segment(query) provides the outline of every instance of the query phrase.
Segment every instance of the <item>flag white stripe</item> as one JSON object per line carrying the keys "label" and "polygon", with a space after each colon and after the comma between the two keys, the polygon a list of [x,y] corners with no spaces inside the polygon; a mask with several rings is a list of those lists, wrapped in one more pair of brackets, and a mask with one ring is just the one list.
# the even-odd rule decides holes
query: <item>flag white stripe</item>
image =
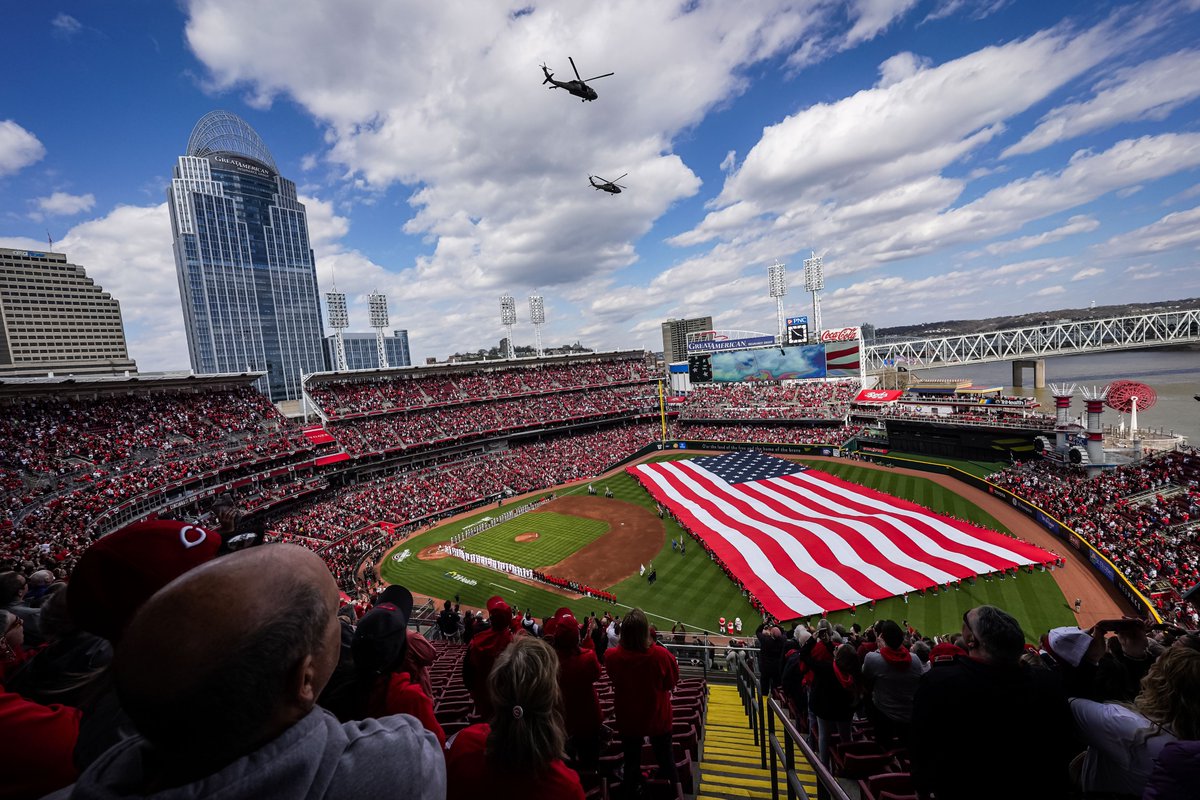
{"label": "flag white stripe", "polygon": [[718,535],[723,537],[737,550],[757,577],[763,581],[785,606],[798,616],[805,616],[822,611],[820,605],[801,592],[790,579],[784,577],[776,569],[770,558],[766,556],[755,542],[745,535],[718,522],[711,514],[690,498],[682,494],[661,474],[643,465],[635,468],[675,502],[681,505]]}
{"label": "flag white stripe", "polygon": [[[810,520],[825,519],[837,522],[854,530],[867,540],[882,558],[898,566],[917,572],[935,583],[943,583],[958,577],[906,553],[897,546],[887,534],[872,524],[854,519],[844,519],[840,515],[826,512],[821,508],[796,499],[796,495],[808,496],[808,492],[791,492],[791,484],[784,484],[775,479],[758,483],[754,489],[775,497],[778,502],[798,508],[802,513],[806,529],[815,532],[843,559],[843,563],[852,563],[863,556],[854,546],[842,539],[840,534]],[[895,595],[918,588],[893,577],[882,568],[864,563],[859,569],[864,572],[867,568],[871,569],[870,577],[879,585],[890,590]],[[827,532],[828,536],[836,539],[840,547],[835,549],[833,543],[819,532]]]}
{"label": "flag white stripe", "polygon": [[[759,534],[776,542],[798,570],[817,580],[825,590],[847,604],[867,602],[870,597],[861,593],[848,583],[842,575],[828,568],[814,557],[804,545],[788,532],[773,525],[766,517],[770,509],[743,491],[749,484],[732,486],[694,462],[679,462],[677,475],[695,492],[725,499],[736,499],[749,505],[763,516],[755,518],[732,506],[721,505],[721,512],[728,520],[745,525]],[[729,523],[709,515],[728,539],[730,531],[748,541],[754,541]]]}
{"label": "flag white stripe", "polygon": [[[820,484],[827,489],[836,489],[857,503],[879,510],[879,515],[898,526],[902,524],[897,518],[915,519],[935,529],[947,538],[959,544],[983,550],[996,557],[1021,565],[1035,563],[1030,559],[999,544],[974,537],[928,512],[912,511],[899,508],[861,493],[853,489],[843,490],[841,486],[835,487],[815,476],[802,472],[790,477],[809,483]],[[843,509],[848,513],[858,516],[873,516],[850,509]],[[985,564],[978,572],[989,572],[995,568]]]}

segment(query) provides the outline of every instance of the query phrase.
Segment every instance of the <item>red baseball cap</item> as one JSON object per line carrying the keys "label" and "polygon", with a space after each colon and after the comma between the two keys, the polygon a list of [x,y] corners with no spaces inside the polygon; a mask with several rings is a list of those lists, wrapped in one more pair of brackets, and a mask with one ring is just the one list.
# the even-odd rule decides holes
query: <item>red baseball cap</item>
{"label": "red baseball cap", "polygon": [[486,608],[490,615],[498,611],[505,612],[511,614],[511,607],[499,596],[493,596],[487,601]]}
{"label": "red baseball cap", "polygon": [[67,589],[68,612],[78,628],[115,642],[143,603],[164,586],[195,567],[216,557],[222,541],[220,534],[185,522],[173,520],[156,520],[135,523],[103,537],[84,552],[71,576]]}

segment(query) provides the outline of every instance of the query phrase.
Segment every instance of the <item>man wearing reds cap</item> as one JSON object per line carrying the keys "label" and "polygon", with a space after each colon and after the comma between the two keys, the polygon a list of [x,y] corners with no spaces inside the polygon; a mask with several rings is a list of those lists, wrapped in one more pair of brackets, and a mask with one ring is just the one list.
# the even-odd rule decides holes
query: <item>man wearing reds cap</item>
{"label": "man wearing reds cap", "polygon": [[489,614],[490,629],[474,635],[464,658],[462,680],[474,700],[475,711],[485,719],[490,719],[493,711],[488,686],[488,678],[496,660],[512,641],[513,633],[512,627],[513,618],[511,609],[501,596],[494,596],[487,601],[486,607]]}
{"label": "man wearing reds cap", "polygon": [[190,571],[151,597],[125,629],[113,664],[116,689],[139,734],[114,745],[83,773],[75,787],[53,797],[83,798],[129,796],[253,798],[286,797],[361,799],[365,797],[442,798],[446,790],[444,762],[436,737],[407,714],[343,724],[315,703],[337,662],[339,651],[338,588],[323,561],[313,552],[299,546],[273,545],[236,552]]}
{"label": "man wearing reds cap", "polygon": [[[68,584],[66,600],[69,616],[81,630],[106,639],[115,645],[138,610],[153,594],[176,578],[216,557],[223,541],[217,533],[178,520],[156,520],[132,524],[100,539],[82,554]],[[81,706],[83,714],[75,755],[76,766],[82,770],[112,745],[132,733],[132,725],[124,713],[108,678],[98,678],[94,683],[98,690],[86,696]]]}

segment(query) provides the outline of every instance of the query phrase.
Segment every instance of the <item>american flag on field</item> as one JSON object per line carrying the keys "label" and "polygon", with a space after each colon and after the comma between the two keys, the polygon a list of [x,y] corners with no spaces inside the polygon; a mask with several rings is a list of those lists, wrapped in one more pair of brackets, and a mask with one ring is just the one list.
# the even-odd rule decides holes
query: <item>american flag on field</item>
{"label": "american flag on field", "polygon": [[772,616],[783,620],[840,609],[974,576],[1024,565],[1053,562],[1053,554],[994,531],[936,514],[918,505],[785,460],[748,450],[726,455],[632,466],[626,470],[695,535],[706,543]]}

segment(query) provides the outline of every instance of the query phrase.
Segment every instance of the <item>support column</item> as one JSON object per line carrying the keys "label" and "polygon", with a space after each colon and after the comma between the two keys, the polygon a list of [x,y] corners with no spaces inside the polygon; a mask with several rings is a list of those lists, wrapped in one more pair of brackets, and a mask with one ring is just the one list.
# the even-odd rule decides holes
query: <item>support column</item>
{"label": "support column", "polygon": [[1045,388],[1046,384],[1045,379],[1045,359],[1019,359],[1012,362],[1012,383],[1013,387],[1024,387],[1023,379],[1024,370],[1031,367],[1034,371],[1034,388]]}

